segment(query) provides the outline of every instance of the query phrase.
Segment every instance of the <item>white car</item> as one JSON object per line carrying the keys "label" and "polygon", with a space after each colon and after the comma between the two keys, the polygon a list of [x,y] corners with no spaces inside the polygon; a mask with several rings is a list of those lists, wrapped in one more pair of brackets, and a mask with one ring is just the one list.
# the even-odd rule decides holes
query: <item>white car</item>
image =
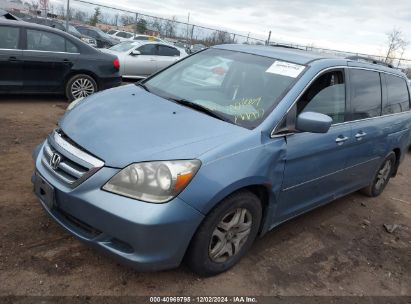
{"label": "white car", "polygon": [[121,42],[124,41],[130,40],[134,37],[134,33],[124,31],[116,30],[111,30],[107,32],[107,34],[121,41]]}
{"label": "white car", "polygon": [[139,79],[144,78],[165,67],[187,56],[187,53],[183,50],[167,44],[147,41],[125,41],[108,49],[100,50],[103,52],[114,54],[119,58],[120,64],[120,73],[123,78],[128,78]]}

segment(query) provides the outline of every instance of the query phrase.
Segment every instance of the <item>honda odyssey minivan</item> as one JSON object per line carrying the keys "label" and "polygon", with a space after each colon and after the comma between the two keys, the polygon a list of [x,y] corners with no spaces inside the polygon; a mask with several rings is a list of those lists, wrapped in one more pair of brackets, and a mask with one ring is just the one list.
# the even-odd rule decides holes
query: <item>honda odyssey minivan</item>
{"label": "honda odyssey minivan", "polygon": [[235,45],[222,45],[203,50],[178,62],[138,83],[108,90],[74,101],[46,140],[34,150],[35,170],[32,178],[36,195],[49,215],[67,230],[82,240],[109,253],[139,270],[158,270],[176,267],[184,260],[194,272],[203,275],[212,275],[225,271],[237,263],[248,251],[255,239],[281,223],[357,190],[371,197],[380,196],[391,177],[395,176],[411,141],[410,94],[405,75],[390,67],[278,47]]}

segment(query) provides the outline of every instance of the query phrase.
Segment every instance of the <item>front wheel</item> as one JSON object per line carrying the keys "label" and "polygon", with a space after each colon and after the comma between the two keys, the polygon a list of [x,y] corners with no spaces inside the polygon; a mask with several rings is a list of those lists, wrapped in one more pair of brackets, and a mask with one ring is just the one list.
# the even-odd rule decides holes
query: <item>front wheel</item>
{"label": "front wheel", "polygon": [[66,96],[70,102],[74,100],[82,97],[86,97],[98,91],[98,89],[96,81],[91,77],[85,74],[74,75],[67,83],[66,86]]}
{"label": "front wheel", "polygon": [[226,271],[237,263],[245,254],[249,249],[257,236],[260,225],[262,214],[261,202],[257,196],[248,191],[241,191],[229,196],[225,199],[207,216],[194,236],[186,257],[186,261],[190,268],[197,274],[207,276],[214,275]]}
{"label": "front wheel", "polygon": [[390,152],[385,159],[381,166],[378,170],[371,184],[367,187],[361,190],[366,195],[372,197],[376,197],[380,195],[384,190],[389,181],[393,174],[395,168],[396,160],[396,156],[394,152]]}

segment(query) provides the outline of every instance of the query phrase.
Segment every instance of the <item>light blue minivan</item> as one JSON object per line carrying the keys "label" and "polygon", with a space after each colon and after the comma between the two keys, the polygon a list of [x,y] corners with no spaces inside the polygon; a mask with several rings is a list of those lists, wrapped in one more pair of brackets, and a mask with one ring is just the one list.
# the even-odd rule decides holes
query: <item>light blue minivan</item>
{"label": "light blue minivan", "polygon": [[405,75],[394,69],[380,65],[278,47],[235,45],[220,45],[201,51],[167,68],[139,83],[104,91],[72,103],[54,131],[34,152],[35,170],[32,178],[36,195],[49,215],[78,238],[107,252],[140,270],[158,270],[176,267],[184,260],[195,273],[212,276],[234,266],[250,248],[255,239],[285,221],[360,189],[368,196],[378,196],[396,172],[411,142],[410,94]]}

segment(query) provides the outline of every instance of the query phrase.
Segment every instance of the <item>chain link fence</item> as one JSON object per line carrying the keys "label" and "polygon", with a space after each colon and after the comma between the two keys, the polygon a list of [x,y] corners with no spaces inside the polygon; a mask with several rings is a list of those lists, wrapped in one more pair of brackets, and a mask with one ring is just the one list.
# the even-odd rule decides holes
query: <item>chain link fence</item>
{"label": "chain link fence", "polygon": [[[245,44],[262,45],[266,44],[273,45],[278,45],[342,57],[357,56],[390,63],[394,68],[408,69],[411,78],[411,59],[401,58],[386,58],[382,56],[348,52],[297,44],[269,41],[248,35],[230,32],[224,30],[211,28],[194,24],[187,22],[178,21],[175,17],[169,19],[137,12],[132,10],[118,8],[93,2],[88,0],[70,0],[69,19],[74,22],[90,24],[106,31],[113,29],[131,32],[138,34],[145,34],[160,37],[174,43],[178,43],[186,45],[201,44],[208,46],[219,44],[234,43]],[[65,20],[67,13],[66,7],[62,4],[55,6],[49,5],[48,14]]]}
{"label": "chain link fence", "polygon": [[176,18],[168,19],[136,12],[104,5],[84,0],[71,0],[70,19],[76,21],[86,23],[94,17],[93,13],[89,14],[80,9],[78,4],[89,5],[99,9],[99,22],[94,24],[102,30],[117,29],[140,34],[147,34],[157,36],[168,39],[171,41],[178,41],[190,44],[200,43],[209,46],[219,44],[231,43],[266,44],[265,40],[236,33],[232,33],[224,30],[210,28],[176,20]]}

